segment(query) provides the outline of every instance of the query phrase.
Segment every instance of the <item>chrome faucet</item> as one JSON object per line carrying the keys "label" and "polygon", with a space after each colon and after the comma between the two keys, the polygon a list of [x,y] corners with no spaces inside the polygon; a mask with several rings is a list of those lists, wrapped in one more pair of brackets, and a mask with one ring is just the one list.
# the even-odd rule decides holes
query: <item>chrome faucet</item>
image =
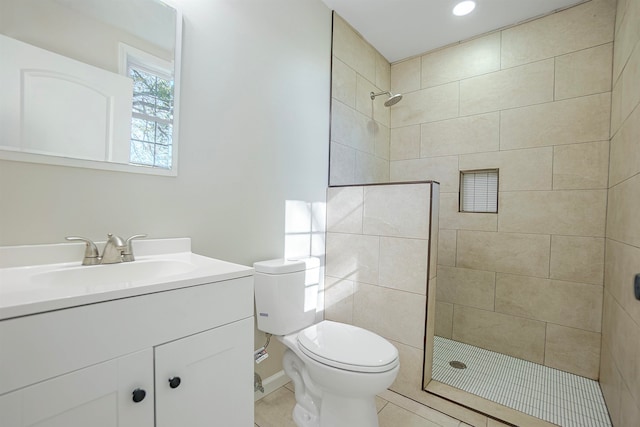
{"label": "chrome faucet", "polygon": [[123,262],[122,255],[126,248],[126,244],[124,240],[120,237],[109,233],[108,238],[105,245],[101,259],[101,264],[110,264]]}
{"label": "chrome faucet", "polygon": [[126,241],[120,237],[109,233],[103,252],[101,257],[96,246],[91,240],[81,237],[74,236],[66,237],[67,241],[83,241],[86,245],[85,252],[82,265],[87,265],[110,264],[124,262],[130,262],[135,260],[133,252],[132,242],[134,239],[146,237],[145,233],[129,237]]}

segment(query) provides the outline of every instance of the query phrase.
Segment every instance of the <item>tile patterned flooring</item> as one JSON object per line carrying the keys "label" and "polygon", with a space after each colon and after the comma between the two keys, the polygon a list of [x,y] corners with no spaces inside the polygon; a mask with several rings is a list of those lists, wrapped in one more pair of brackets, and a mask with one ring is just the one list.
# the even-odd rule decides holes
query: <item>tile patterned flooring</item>
{"label": "tile patterned flooring", "polygon": [[[376,402],[378,410],[379,427],[468,427],[468,425],[446,415],[390,391],[385,391],[377,397]],[[293,385],[290,383],[257,401],[255,405],[255,427],[297,427],[292,419],[292,412],[295,405],[295,399],[293,391]]]}
{"label": "tile patterned flooring", "polygon": [[[610,427],[611,423],[598,382],[558,370],[440,337],[435,337],[433,378],[438,381],[466,391],[547,421],[565,427]],[[467,369],[455,369],[449,365],[449,361],[460,361],[467,365]]]}

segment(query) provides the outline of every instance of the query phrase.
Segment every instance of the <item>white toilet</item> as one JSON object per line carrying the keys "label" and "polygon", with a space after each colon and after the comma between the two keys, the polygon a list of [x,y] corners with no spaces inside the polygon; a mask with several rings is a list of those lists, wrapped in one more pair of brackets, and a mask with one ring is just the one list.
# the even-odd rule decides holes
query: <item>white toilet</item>
{"label": "white toilet", "polygon": [[279,259],[255,263],[255,295],[258,329],[274,335],[288,347],[283,358],[284,371],[294,381],[296,401],[293,418],[298,427],[379,427],[374,397],[389,387],[395,379],[399,370],[398,350],[385,339],[367,330],[350,325],[329,321],[321,321],[315,325],[317,295],[319,279],[319,261],[316,257],[297,260],[287,260]]}

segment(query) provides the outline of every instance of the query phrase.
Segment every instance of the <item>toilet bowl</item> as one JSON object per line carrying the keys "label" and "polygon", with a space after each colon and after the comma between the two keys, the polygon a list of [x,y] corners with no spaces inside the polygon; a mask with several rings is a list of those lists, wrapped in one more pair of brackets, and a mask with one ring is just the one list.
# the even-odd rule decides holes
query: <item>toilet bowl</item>
{"label": "toilet bowl", "polygon": [[329,321],[315,323],[315,305],[317,293],[319,261],[316,257],[300,260],[274,260],[255,263],[255,295],[258,318],[258,329],[275,335],[287,348],[283,358],[284,370],[294,383],[296,404],[292,414],[297,427],[379,427],[374,397],[389,387],[395,379],[399,370],[398,351],[391,343],[373,332],[355,326]]}

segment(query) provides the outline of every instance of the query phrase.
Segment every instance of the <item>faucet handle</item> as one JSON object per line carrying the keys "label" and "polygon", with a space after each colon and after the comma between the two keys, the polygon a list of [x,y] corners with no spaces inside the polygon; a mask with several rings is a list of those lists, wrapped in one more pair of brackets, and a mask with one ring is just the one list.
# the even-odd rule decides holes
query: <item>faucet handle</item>
{"label": "faucet handle", "polygon": [[123,261],[126,262],[130,262],[135,260],[133,252],[132,241],[135,239],[145,238],[148,236],[145,234],[138,234],[130,237],[125,241],[126,248],[122,255],[123,255]]}
{"label": "faucet handle", "polygon": [[85,242],[85,251],[83,260],[81,265],[95,265],[100,264],[99,252],[95,244],[89,239],[81,237],[75,236],[68,236],[65,240],[72,241],[80,241]]}

